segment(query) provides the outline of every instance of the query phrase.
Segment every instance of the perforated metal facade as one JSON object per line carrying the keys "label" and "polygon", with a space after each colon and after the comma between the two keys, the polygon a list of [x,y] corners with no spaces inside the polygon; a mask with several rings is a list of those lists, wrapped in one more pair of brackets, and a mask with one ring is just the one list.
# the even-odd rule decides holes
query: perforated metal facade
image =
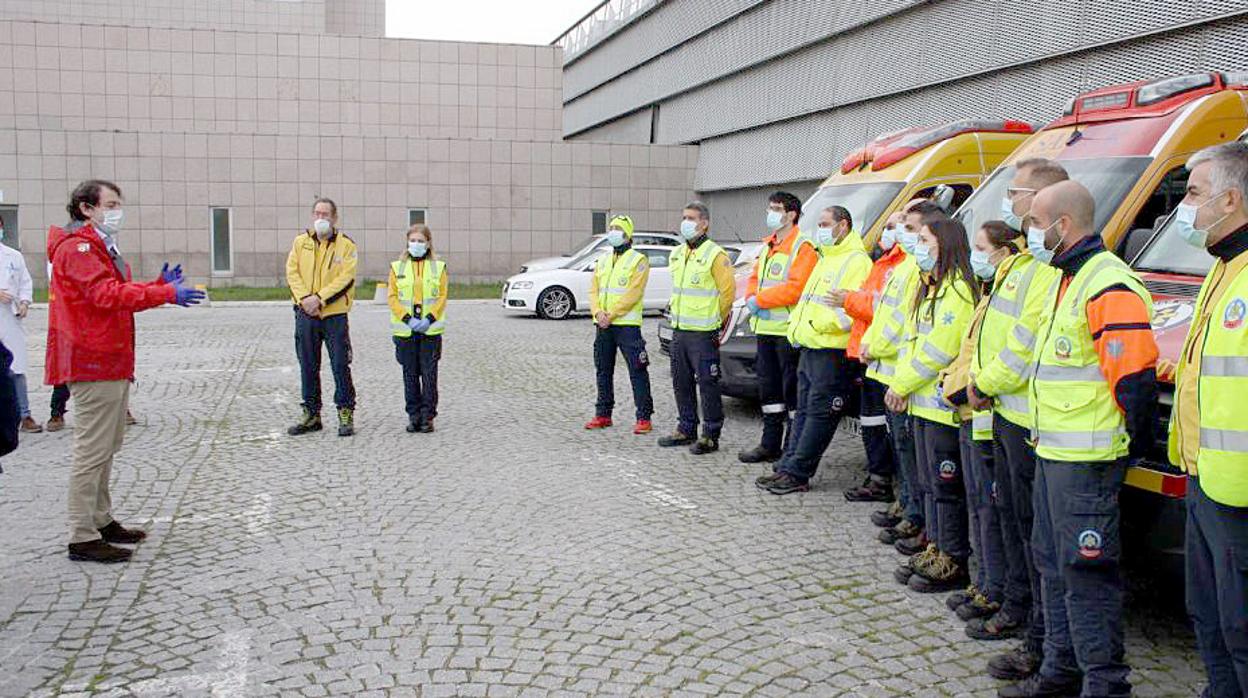
{"label": "perforated metal facade", "polygon": [[623,131],[611,122],[621,118],[636,120],[639,109],[651,107],[658,111],[648,135],[657,143],[701,143],[695,186],[702,192],[742,189],[823,178],[850,151],[881,132],[964,117],[1007,117],[1047,123],[1078,92],[1105,85],[1208,69],[1248,68],[1248,0],[877,0],[867,3],[844,0],[774,0],[767,2],[712,0],[669,0],[565,64],[563,130],[567,138],[600,138],[598,134]]}

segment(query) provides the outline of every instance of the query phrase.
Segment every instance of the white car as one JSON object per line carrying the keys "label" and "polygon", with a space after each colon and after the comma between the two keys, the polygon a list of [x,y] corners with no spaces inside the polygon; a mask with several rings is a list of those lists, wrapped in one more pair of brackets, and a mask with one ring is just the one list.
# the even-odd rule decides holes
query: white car
{"label": "white car", "polygon": [[[540,258],[527,261],[520,268],[520,273],[550,269],[554,269],[566,266],[571,261],[593,250],[603,252],[609,247],[604,235],[593,235],[574,249],[573,253],[561,256]],[[657,246],[670,248],[678,246],[681,242],[680,237],[673,233],[654,231],[636,231],[632,240],[633,244],[640,246]]]}
{"label": "white car", "polygon": [[[542,318],[560,320],[577,313],[587,313],[590,307],[589,291],[594,265],[605,251],[593,248],[559,268],[523,272],[508,279],[503,289],[502,302],[504,308],[514,312],[535,314]],[[644,311],[661,311],[667,307],[672,291],[669,260],[672,247],[664,246],[640,245],[633,248],[646,255],[651,268],[643,302]]]}

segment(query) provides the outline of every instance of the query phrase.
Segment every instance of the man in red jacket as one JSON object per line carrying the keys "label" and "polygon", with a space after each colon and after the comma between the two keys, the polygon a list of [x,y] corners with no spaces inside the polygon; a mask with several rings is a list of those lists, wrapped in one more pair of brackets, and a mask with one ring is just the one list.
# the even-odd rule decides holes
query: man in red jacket
{"label": "man in red jacket", "polygon": [[49,237],[56,237],[55,249],[49,249],[54,270],[51,291],[58,301],[50,305],[45,382],[50,385],[68,384],[77,408],[67,511],[70,521],[69,558],[76,561],[121,562],[130,558],[132,551],[111,544],[137,544],[147,536],[142,530],[126,529],[112,517],[109,484],[112,462],[124,439],[129,386],[135,374],[134,313],[169,303],[187,306],[197,304],[205,294],[184,284],[180,266],[171,271],[166,264],[160,279],[149,283],[132,282],[129,265],[123,260],[114,241],[124,222],[120,187],[104,180],[87,180],[74,189],[67,210],[77,227],[49,230]]}

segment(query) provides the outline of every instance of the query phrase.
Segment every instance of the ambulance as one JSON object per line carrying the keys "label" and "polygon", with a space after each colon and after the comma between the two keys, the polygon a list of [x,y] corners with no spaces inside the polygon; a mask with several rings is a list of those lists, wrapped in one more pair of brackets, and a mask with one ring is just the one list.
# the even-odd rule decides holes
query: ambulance
{"label": "ambulance", "polygon": [[[1190,155],[1208,146],[1233,140],[1248,127],[1248,73],[1205,72],[1101,88],[1072,98],[1059,118],[1038,131],[997,170],[955,215],[973,232],[984,221],[1001,218],[1002,201],[1018,161],[1038,157],[1055,159],[1092,192],[1096,202],[1095,225],[1109,248],[1136,265],[1155,301],[1154,329],[1162,355],[1157,374],[1162,387],[1157,436],[1164,442],[1173,392],[1173,370],[1184,340],[1200,283],[1211,263],[1192,262],[1193,253],[1176,249],[1182,242],[1160,234],[1171,212],[1184,197],[1188,174],[1184,166]],[[1164,552],[1182,554],[1183,509],[1180,503],[1186,491],[1186,476],[1168,463],[1139,462],[1129,467],[1122,496],[1124,510],[1132,511],[1132,537]]]}
{"label": "ambulance", "polygon": [[[813,236],[821,210],[834,204],[849,209],[856,229],[870,248],[877,241],[889,215],[914,198],[936,198],[951,211],[967,199],[986,177],[1034,132],[1032,124],[1009,120],[963,120],[932,127],[916,127],[881,135],[845,158],[839,170],[831,174],[804,204],[798,228],[806,235]],[[740,301],[745,291],[743,282],[738,284],[739,299],[721,341],[721,383],[724,394],[745,399],[757,399],[757,377],[755,373],[756,340]],[[670,340],[670,327],[659,326],[660,346]],[[761,238],[766,202],[760,198],[758,230]]]}

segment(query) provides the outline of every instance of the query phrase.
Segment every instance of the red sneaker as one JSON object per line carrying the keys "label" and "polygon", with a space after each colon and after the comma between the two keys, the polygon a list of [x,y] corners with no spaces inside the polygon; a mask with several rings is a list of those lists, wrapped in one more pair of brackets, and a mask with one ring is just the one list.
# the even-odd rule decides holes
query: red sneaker
{"label": "red sneaker", "polygon": [[613,426],[611,418],[597,416],[585,424],[584,428],[588,430],[602,429]]}
{"label": "red sneaker", "polygon": [[650,420],[638,420],[635,425],[633,433],[638,435],[651,433],[652,429],[652,425]]}

